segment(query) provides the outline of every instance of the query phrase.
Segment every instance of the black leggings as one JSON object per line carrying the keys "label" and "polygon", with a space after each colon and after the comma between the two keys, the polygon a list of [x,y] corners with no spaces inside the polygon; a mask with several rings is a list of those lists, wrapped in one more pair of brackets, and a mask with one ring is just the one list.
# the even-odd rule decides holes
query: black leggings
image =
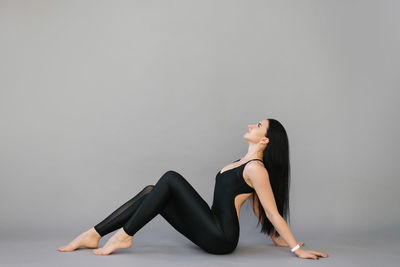
{"label": "black leggings", "polygon": [[[132,236],[159,213],[164,218],[178,231],[190,240],[208,253],[217,254],[227,254],[233,252],[237,245],[237,242],[229,241],[221,228],[221,225],[214,213],[203,199],[182,175],[174,171],[167,171],[158,181],[155,185],[148,185],[130,200],[121,206],[101,222],[94,226],[95,230],[102,236],[122,227],[127,234]],[[236,222],[232,220],[232,224]]]}

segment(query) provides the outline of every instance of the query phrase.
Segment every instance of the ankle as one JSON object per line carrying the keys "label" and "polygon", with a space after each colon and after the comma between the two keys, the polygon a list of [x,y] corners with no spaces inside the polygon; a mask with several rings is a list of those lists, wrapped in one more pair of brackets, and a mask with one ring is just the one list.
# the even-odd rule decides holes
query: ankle
{"label": "ankle", "polygon": [[96,231],[94,227],[92,227],[92,228],[88,230],[88,234],[89,233],[94,237],[98,238],[99,240],[101,237],[101,235]]}
{"label": "ankle", "polygon": [[125,239],[131,239],[132,237],[132,236],[127,234],[123,228],[121,228],[120,232],[120,236],[124,238]]}

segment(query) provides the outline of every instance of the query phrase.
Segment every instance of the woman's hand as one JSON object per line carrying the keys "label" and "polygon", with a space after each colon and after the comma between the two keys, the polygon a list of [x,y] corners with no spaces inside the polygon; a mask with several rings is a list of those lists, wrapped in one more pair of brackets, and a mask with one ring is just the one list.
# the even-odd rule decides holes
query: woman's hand
{"label": "woman's hand", "polygon": [[328,257],[328,255],[324,253],[312,250],[304,250],[300,248],[298,248],[295,252],[294,250],[295,255],[300,258],[303,258],[308,259],[306,258],[315,259],[319,259],[319,257],[324,257],[324,258]]}
{"label": "woman's hand", "polygon": [[[272,238],[272,240],[275,245],[275,246],[284,247],[288,247],[288,245],[284,239],[280,237],[276,237]],[[297,242],[301,245],[299,246],[304,246],[304,243],[302,242]]]}

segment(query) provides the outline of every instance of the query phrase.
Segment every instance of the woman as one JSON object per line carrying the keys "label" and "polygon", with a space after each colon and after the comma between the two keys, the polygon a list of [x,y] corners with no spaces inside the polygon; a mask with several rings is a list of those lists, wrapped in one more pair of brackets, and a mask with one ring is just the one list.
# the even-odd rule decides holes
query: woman
{"label": "woman", "polygon": [[102,248],[94,249],[93,253],[97,255],[108,255],[117,249],[131,247],[133,235],[158,214],[165,218],[174,228],[208,253],[217,254],[225,254],[232,253],[237,246],[239,237],[239,219],[240,209],[245,200],[250,199],[251,205],[262,226],[261,232],[268,234],[276,245],[289,247],[294,254],[301,258],[318,259],[329,255],[317,251],[300,249],[304,244],[296,241],[283,217],[287,218],[289,211],[288,205],[290,168],[289,159],[289,146],[287,134],[281,123],[274,119],[268,119],[249,126],[244,138],[249,144],[248,150],[245,156],[224,167],[216,176],[213,202],[211,210],[208,205],[184,177],[174,171],[167,171],[158,181],[155,185],[149,185],[95,226],[77,237],[67,245],[60,247],[58,251],[72,251],[79,247],[97,248],[100,238],[113,231],[119,229],[106,243]]}

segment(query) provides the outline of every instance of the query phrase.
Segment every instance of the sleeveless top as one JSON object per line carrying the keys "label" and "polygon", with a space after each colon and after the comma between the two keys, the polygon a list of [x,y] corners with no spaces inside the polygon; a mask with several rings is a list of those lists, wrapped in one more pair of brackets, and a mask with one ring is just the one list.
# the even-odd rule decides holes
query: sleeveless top
{"label": "sleeveless top", "polygon": [[[222,173],[219,171],[216,176],[216,180],[214,190],[213,203],[211,209],[214,214],[217,218],[220,225],[220,230],[222,230],[227,238],[237,243],[239,232],[239,225],[236,208],[234,202],[236,196],[243,193],[251,193],[256,191],[246,183],[243,176],[243,170],[247,163],[253,160],[263,161],[259,159],[252,159],[234,168],[226,170]],[[233,161],[235,162],[240,161],[239,160]]]}

